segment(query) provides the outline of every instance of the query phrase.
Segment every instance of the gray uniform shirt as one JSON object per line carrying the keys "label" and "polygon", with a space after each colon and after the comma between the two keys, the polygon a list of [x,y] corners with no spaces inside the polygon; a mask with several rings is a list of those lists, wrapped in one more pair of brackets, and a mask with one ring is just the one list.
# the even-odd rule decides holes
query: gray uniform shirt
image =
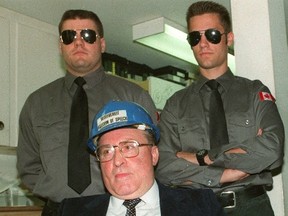
{"label": "gray uniform shirt", "polygon": [[[17,155],[18,159],[17,164],[19,175],[24,184],[36,194],[56,202],[60,202],[63,198],[78,197],[79,195],[67,185],[67,163],[69,136],[69,121],[72,98],[78,86],[74,83],[75,77],[68,73],[63,77],[41,88],[30,95],[26,101],[20,115],[19,124],[19,137],[17,151]],[[95,115],[102,107],[106,103],[111,100],[127,100],[136,102],[143,106],[151,115],[155,123],[156,121],[156,108],[148,92],[135,84],[121,78],[110,75],[105,73],[103,67],[83,78],[87,81],[84,87],[87,94],[89,107],[89,125],[90,129]],[[99,194],[105,192],[101,177],[98,163],[92,154],[90,158],[91,170],[91,183],[81,195],[83,196]]]}
{"label": "gray uniform shirt", "polygon": [[[243,78],[234,76],[229,69],[226,73],[217,79],[221,86],[220,90],[226,117],[229,138],[229,142],[219,148],[209,151],[209,157],[214,161],[213,165],[207,166],[199,166],[182,159],[176,157],[177,151],[184,151],[196,153],[199,149],[210,149],[209,132],[209,119],[208,112],[209,106],[210,90],[205,84],[208,80],[202,76],[190,86],[174,94],[167,102],[161,114],[159,125],[161,133],[161,139],[159,144],[160,154],[160,160],[157,167],[156,176],[161,182],[170,185],[183,186],[185,181],[190,181],[193,183],[188,187],[197,188],[210,188],[215,191],[221,191],[227,188],[241,187],[247,185],[267,185],[272,183],[271,169],[281,166],[283,159],[284,128],[275,103],[272,101],[269,89],[257,80],[253,81]],[[249,173],[250,176],[240,181],[228,184],[220,185],[220,178],[225,168],[237,169]],[[233,148],[241,148],[247,152],[247,154],[224,154],[224,152]],[[258,129],[262,129],[263,134],[257,137]],[[262,95],[267,95],[269,100],[263,100]]]}

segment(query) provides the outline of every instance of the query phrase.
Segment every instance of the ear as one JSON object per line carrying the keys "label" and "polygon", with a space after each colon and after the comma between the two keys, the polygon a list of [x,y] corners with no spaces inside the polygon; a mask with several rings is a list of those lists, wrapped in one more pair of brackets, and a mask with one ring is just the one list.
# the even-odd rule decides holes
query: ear
{"label": "ear", "polygon": [[101,52],[102,53],[104,53],[106,49],[106,42],[104,38],[100,38]]}
{"label": "ear", "polygon": [[233,32],[229,32],[227,35],[227,44],[228,46],[232,46],[234,41],[234,36]]}
{"label": "ear", "polygon": [[62,48],[63,44],[60,40],[60,38],[58,43],[59,51],[60,55],[62,55]]}
{"label": "ear", "polygon": [[157,146],[152,146],[151,150],[152,158],[153,166],[156,166],[158,162],[159,156],[159,150]]}

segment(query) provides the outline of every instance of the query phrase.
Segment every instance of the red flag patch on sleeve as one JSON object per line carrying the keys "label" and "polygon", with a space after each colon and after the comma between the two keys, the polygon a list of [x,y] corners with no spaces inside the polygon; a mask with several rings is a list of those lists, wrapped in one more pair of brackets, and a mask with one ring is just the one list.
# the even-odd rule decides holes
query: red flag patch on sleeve
{"label": "red flag patch on sleeve", "polygon": [[265,92],[259,92],[260,101],[268,100],[274,102],[275,102],[275,99],[271,93]]}

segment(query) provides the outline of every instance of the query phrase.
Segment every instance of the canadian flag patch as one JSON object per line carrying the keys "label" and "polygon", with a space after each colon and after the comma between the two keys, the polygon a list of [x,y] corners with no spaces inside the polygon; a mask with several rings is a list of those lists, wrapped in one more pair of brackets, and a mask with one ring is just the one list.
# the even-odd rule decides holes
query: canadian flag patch
{"label": "canadian flag patch", "polygon": [[259,92],[260,101],[268,100],[274,102],[275,102],[275,99],[271,93],[265,92]]}

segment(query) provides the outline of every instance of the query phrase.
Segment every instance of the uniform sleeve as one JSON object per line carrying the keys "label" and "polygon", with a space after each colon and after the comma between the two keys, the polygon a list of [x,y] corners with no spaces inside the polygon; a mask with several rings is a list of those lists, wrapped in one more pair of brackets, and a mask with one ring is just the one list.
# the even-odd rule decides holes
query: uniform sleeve
{"label": "uniform sleeve", "polygon": [[149,113],[154,123],[157,125],[159,120],[158,113],[155,105],[151,97],[147,91],[143,90],[139,98],[138,99],[138,103],[142,105]]}
{"label": "uniform sleeve", "polygon": [[38,178],[39,174],[42,170],[38,144],[33,132],[33,127],[31,123],[30,108],[31,107],[29,101],[27,100],[21,111],[19,121],[19,134],[18,138],[17,157],[17,167],[19,176],[22,181],[29,189],[33,190]]}
{"label": "uniform sleeve", "polygon": [[182,151],[182,145],[179,138],[178,131],[178,123],[177,119],[172,111],[176,109],[174,101],[168,100],[161,114],[160,120],[159,124],[161,137],[159,144],[160,158],[156,170],[156,175],[157,179],[164,184],[169,185],[185,185],[185,182],[189,181],[193,183],[193,188],[200,188],[204,185],[210,187],[219,186],[219,182],[223,172],[225,168],[217,167],[199,166],[182,159],[176,157],[176,153],[179,151]]}
{"label": "uniform sleeve", "polygon": [[[272,170],[282,165],[284,153],[283,154],[284,140],[284,127],[274,99],[268,88],[259,82],[254,82],[253,97],[253,111],[255,114],[255,136],[242,143],[236,143],[236,146],[243,148],[248,153],[244,154],[226,154],[224,153],[215,160],[218,161],[223,160],[226,168],[238,169],[251,174],[259,173],[265,170]],[[258,129],[262,132],[257,135]]]}

